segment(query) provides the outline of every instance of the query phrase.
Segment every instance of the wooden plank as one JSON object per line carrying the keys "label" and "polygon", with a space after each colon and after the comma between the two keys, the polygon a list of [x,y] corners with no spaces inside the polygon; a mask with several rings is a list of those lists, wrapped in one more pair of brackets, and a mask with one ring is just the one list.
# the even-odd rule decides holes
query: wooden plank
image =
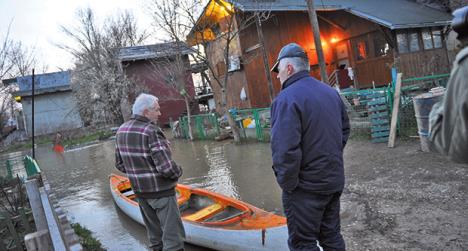
{"label": "wooden plank", "polygon": [[387,102],[387,101],[385,97],[381,97],[383,98],[374,99],[370,101],[366,104],[368,104],[368,106],[371,106],[385,104],[386,106]]}
{"label": "wooden plank", "polygon": [[382,125],[388,125],[389,121],[386,119],[375,119],[371,120],[372,127],[373,126]]}
{"label": "wooden plank", "polygon": [[184,219],[192,221],[198,221],[203,220],[216,213],[222,210],[223,210],[223,206],[220,204],[216,203],[202,209],[195,213],[184,217]]}
{"label": "wooden plank", "polygon": [[60,227],[57,222],[56,219],[52,205],[50,203],[47,193],[43,187],[39,189],[43,206],[46,217],[47,222],[50,235],[52,242],[53,248],[57,251],[66,250],[66,248],[60,229]]}
{"label": "wooden plank", "polygon": [[377,98],[386,97],[387,95],[387,93],[385,92],[373,92],[375,93],[367,94],[366,97],[368,99]]}
{"label": "wooden plank", "polygon": [[378,112],[370,114],[370,118],[372,119],[381,118],[388,118],[388,112],[386,111],[382,112]]}
{"label": "wooden plank", "polygon": [[389,136],[389,131],[384,131],[380,132],[376,132],[371,134],[372,138],[376,138],[387,137]]}
{"label": "wooden plank", "polygon": [[24,237],[26,249],[29,250],[53,250],[52,247],[50,236],[48,230],[44,229],[46,230],[42,230],[32,233],[28,234]]}
{"label": "wooden plank", "polygon": [[37,179],[32,179],[25,182],[27,194],[31,207],[35,224],[38,231],[46,229],[48,229],[47,221],[40,196],[39,188]]}
{"label": "wooden plank", "polygon": [[389,126],[387,125],[383,125],[385,126],[374,126],[371,128],[371,132],[376,132],[385,131],[389,131]]}
{"label": "wooden plank", "polygon": [[384,111],[388,109],[389,108],[385,105],[379,105],[381,106],[376,106],[368,107],[368,111],[371,112]]}
{"label": "wooden plank", "polygon": [[371,142],[376,143],[381,143],[388,142],[388,137],[384,137],[380,138],[376,138],[371,140]]}
{"label": "wooden plank", "polygon": [[390,135],[389,133],[388,147],[394,147],[396,135],[396,129],[398,118],[400,99],[401,85],[402,73],[398,73],[397,76],[396,87],[395,85],[394,101],[392,115],[391,120]]}

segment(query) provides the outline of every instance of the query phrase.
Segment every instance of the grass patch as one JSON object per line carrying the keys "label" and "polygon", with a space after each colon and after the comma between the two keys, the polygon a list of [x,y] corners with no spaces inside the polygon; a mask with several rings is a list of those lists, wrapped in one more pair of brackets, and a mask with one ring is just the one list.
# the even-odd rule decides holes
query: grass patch
{"label": "grass patch", "polygon": [[77,138],[73,138],[65,140],[64,140],[63,144],[69,146],[78,145],[94,141],[103,140],[108,138],[114,135],[114,133],[110,131],[101,131],[94,133],[81,137]]}
{"label": "grass patch", "polygon": [[80,243],[83,247],[84,250],[91,251],[98,251],[107,250],[102,247],[102,246],[101,242],[97,239],[92,236],[92,232],[78,223],[72,223],[71,225],[75,232],[79,237],[80,239]]}
{"label": "grass patch", "polygon": [[[115,134],[109,130],[100,131],[89,134],[84,136],[78,137],[69,136],[61,143],[65,146],[71,146],[83,144],[90,142],[96,141],[103,140],[107,139]],[[11,152],[28,150],[32,148],[32,144],[31,140],[26,141],[28,142],[17,143],[9,146],[0,150],[0,152]],[[40,136],[35,139],[35,143],[37,146],[44,145],[51,145],[52,148],[53,140],[53,135],[49,135],[45,136]]]}

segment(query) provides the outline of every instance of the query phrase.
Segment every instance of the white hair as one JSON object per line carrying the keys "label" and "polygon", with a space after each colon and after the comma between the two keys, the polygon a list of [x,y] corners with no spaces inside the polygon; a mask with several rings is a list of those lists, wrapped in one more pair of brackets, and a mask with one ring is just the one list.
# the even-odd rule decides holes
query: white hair
{"label": "white hair", "polygon": [[310,67],[308,59],[306,59],[299,57],[288,57],[281,59],[281,60],[279,64],[280,65],[279,69],[280,68],[284,67],[288,63],[292,65],[296,73],[297,72],[302,71],[307,70],[305,71],[310,71]]}
{"label": "white hair", "polygon": [[142,93],[136,99],[133,105],[132,109],[132,113],[138,115],[143,115],[143,112],[147,109],[149,109],[154,108],[155,104],[158,100],[158,98],[156,96],[148,94]]}

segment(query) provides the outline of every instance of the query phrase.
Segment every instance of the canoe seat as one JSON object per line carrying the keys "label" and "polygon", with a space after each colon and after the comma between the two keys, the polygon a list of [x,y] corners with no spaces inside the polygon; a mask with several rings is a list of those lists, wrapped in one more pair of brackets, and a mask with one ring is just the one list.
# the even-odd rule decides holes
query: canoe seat
{"label": "canoe seat", "polygon": [[214,214],[215,214],[223,210],[225,208],[220,204],[215,203],[200,210],[190,215],[183,217],[183,219],[193,221],[201,221],[208,218]]}
{"label": "canoe seat", "polygon": [[121,194],[124,195],[125,197],[129,197],[133,195],[134,195],[134,191],[132,190],[128,190],[130,191],[127,191]]}

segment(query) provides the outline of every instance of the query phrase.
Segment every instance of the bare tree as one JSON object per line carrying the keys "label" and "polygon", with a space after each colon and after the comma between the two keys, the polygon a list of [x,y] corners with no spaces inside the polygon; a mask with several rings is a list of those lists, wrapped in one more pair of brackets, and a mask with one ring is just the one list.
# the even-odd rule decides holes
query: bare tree
{"label": "bare tree", "polygon": [[[4,80],[8,78],[15,78],[19,76],[24,76],[31,72],[32,69],[38,65],[35,54],[35,50],[27,47],[21,42],[13,40],[10,36],[11,21],[5,34],[1,39],[0,44],[0,79]],[[14,112],[15,102],[12,93],[17,90],[17,87],[10,84],[5,84],[2,82],[0,89],[0,128],[3,127],[9,117],[13,116]]]}
{"label": "bare tree", "polygon": [[32,70],[38,63],[35,54],[35,49],[26,47],[22,42],[17,42],[12,44],[10,55],[10,60],[13,66],[14,71],[16,76],[25,76],[31,74]]}
{"label": "bare tree", "polygon": [[[223,1],[214,1],[216,4],[210,4],[206,6],[197,0],[152,0],[150,7],[155,24],[170,37],[173,41],[184,41],[190,33],[195,40],[188,42],[195,45],[196,49],[192,59],[194,62],[206,65],[210,74],[210,85],[217,85],[221,92],[220,111],[225,115],[232,130],[235,142],[240,142],[240,138],[239,129],[227,107],[227,95],[229,88],[229,65],[232,63],[233,49],[238,38],[239,32],[258,21],[262,22],[271,16],[269,11],[262,11],[247,13],[238,12],[231,4]],[[215,12],[223,16],[221,19],[213,23],[205,22],[203,24],[197,23],[200,13],[215,13],[213,8],[218,8],[222,11]],[[213,55],[220,53],[225,64],[214,64]],[[217,32],[204,32],[208,30]]]}
{"label": "bare tree", "polygon": [[13,42],[13,41],[10,37],[10,32],[11,22],[8,27],[7,31],[4,37],[2,38],[0,46],[0,79],[3,79],[9,75],[13,67],[13,65],[10,60],[10,53]]}
{"label": "bare tree", "polygon": [[77,26],[73,27],[61,27],[62,31],[75,42],[75,46],[60,44],[58,46],[72,54],[76,60],[71,82],[78,102],[78,108],[86,124],[106,124],[121,123],[123,120],[122,108],[121,106],[122,100],[127,100],[131,91],[138,89],[134,82],[126,77],[121,68],[120,62],[117,58],[119,47],[131,46],[141,44],[148,36],[146,32],[138,32],[135,17],[129,12],[125,12],[113,17],[107,18],[102,26],[97,25],[93,11],[89,8],[83,9],[77,11]]}
{"label": "bare tree", "polygon": [[190,65],[188,57],[184,52],[188,49],[184,43],[178,42],[180,43],[172,43],[175,48],[175,52],[179,52],[177,54],[157,59],[151,60],[150,71],[153,79],[158,80],[163,76],[166,84],[177,90],[179,94],[183,97],[185,102],[188,121],[188,134],[190,140],[193,140],[193,133],[191,125],[191,109],[190,105],[192,100],[192,98],[187,89],[187,83],[191,73]]}

